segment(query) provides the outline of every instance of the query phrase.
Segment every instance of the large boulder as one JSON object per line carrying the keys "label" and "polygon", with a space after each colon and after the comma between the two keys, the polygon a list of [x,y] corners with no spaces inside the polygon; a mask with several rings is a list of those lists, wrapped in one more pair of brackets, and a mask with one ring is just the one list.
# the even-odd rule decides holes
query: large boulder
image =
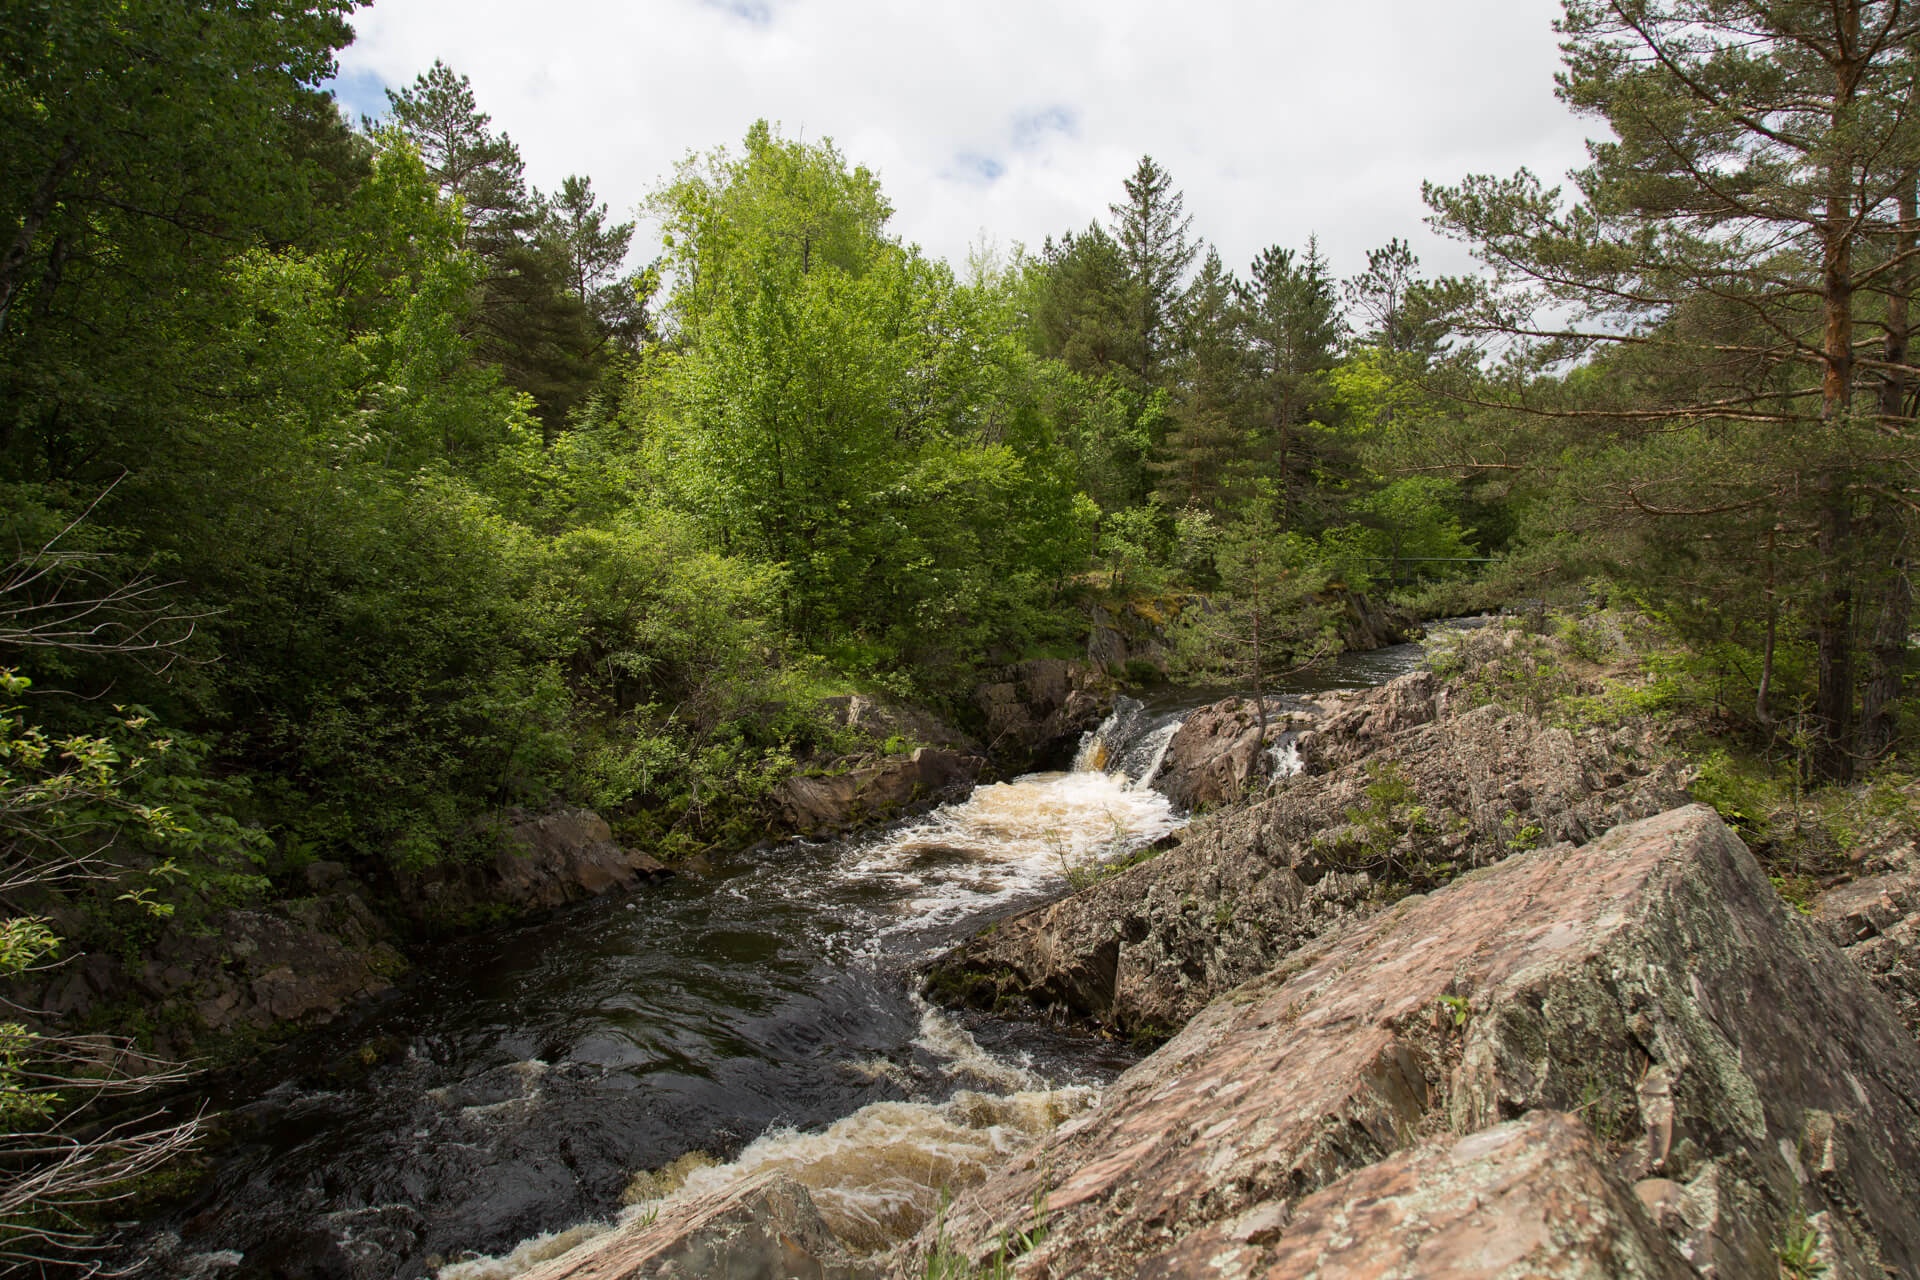
{"label": "large boulder", "polygon": [[1251,699],[1231,697],[1189,713],[1173,736],[1152,785],[1181,809],[1194,810],[1211,807],[1244,797],[1252,786],[1261,785],[1273,771],[1268,749],[1280,741],[1290,722],[1275,700],[1267,701],[1264,737],[1258,705]]}
{"label": "large boulder", "polygon": [[[983,1263],[1040,1211],[1047,1231],[1018,1265],[1024,1275],[1417,1275],[1421,1231],[1461,1254],[1514,1249],[1500,1223],[1532,1222],[1549,1236],[1496,1275],[1686,1274],[1658,1249],[1654,1228],[1693,1273],[1725,1279],[1776,1274],[1784,1241],[1826,1264],[1835,1280],[1920,1275],[1920,1049],[1860,973],[1781,902],[1746,849],[1709,808],[1692,805],[1614,830],[1592,843],[1521,854],[1315,942],[1211,1005],[1166,1046],[1119,1078],[1094,1109],[957,1200],[941,1225],[943,1247]],[[1425,1183],[1433,1196],[1379,1207],[1382,1224],[1403,1221],[1344,1273],[1311,1265],[1349,1247],[1328,1224],[1343,1202],[1369,1213],[1438,1166],[1476,1167],[1493,1209],[1477,1220],[1456,1176]],[[1492,1139],[1461,1149],[1456,1140],[1544,1110],[1580,1115],[1598,1145],[1586,1156],[1551,1121],[1528,1140]],[[1603,1254],[1552,1233],[1582,1201],[1618,1224],[1602,1234],[1623,1269],[1607,1272]],[[894,1262],[896,1276],[919,1275],[936,1241],[925,1233]],[[1445,1132],[1456,1145],[1415,1151],[1401,1168],[1380,1163]],[[1503,1170],[1531,1169],[1522,1201]],[[1620,1184],[1646,1183],[1631,1203],[1618,1194]],[[1340,1182],[1378,1164],[1371,1181]]]}
{"label": "large boulder", "polygon": [[194,1053],[201,1035],[264,1030],[285,1024],[309,1026],[331,1020],[353,1002],[385,991],[407,966],[384,923],[367,907],[357,883],[332,884],[332,892],[281,902],[268,909],[229,909],[188,927],[169,925],[136,966],[106,952],[88,953],[57,969],[42,991],[22,1002],[69,1027],[97,1019],[96,1009],[133,998],[161,1014],[153,1048],[168,1056]]}
{"label": "large boulder", "polygon": [[771,1171],[753,1175],[710,1194],[672,1200],[656,1217],[619,1228],[524,1273],[523,1280],[704,1280],[710,1276],[732,1280],[866,1280],[875,1270],[854,1260],[824,1223],[805,1188],[786,1174]]}
{"label": "large boulder", "polygon": [[797,774],[780,783],[769,799],[773,822],[782,832],[806,836],[830,834],[966,797],[986,762],[979,756],[950,750],[922,747],[905,756],[885,757],[875,762],[816,775]]}
{"label": "large boulder", "polygon": [[1439,716],[1431,677],[1420,672],[1350,702],[1322,732],[1318,760],[1345,759],[1335,750],[1350,732],[1372,750],[1321,775],[1291,777],[1259,801],[1210,814],[1177,834],[1164,852],[1066,899],[1015,916],[936,961],[930,982],[944,998],[995,1008],[1014,998],[1042,1007],[1057,1007],[1131,1033],[1166,1034],[1215,997],[1278,963],[1296,947],[1376,905],[1387,894],[1496,861],[1517,850],[1553,840],[1586,842],[1615,825],[1684,803],[1683,775],[1649,749],[1623,753],[1620,734],[1578,733],[1490,707]]}
{"label": "large boulder", "polygon": [[1649,1217],[1634,1193],[1612,1171],[1606,1149],[1577,1118],[1554,1111],[1534,1111],[1528,1117],[1460,1138],[1448,1134],[1351,1173],[1291,1208],[1267,1204],[1225,1223],[1197,1230],[1137,1273],[1141,1280],[1174,1280],[1197,1276],[1387,1276],[1440,1280],[1498,1280],[1534,1277],[1574,1280],[1695,1280],[1697,1274]]}

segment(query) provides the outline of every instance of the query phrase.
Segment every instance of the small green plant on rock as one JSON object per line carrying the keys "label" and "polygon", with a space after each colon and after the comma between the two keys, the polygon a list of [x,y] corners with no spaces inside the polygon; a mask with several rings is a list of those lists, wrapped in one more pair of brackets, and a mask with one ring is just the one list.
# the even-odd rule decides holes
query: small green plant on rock
{"label": "small green plant on rock", "polygon": [[1545,834],[1543,828],[1531,822],[1519,811],[1509,810],[1502,816],[1498,837],[1502,857],[1535,848]]}
{"label": "small green plant on rock", "polygon": [[1346,808],[1347,827],[1314,837],[1313,845],[1341,870],[1370,872],[1380,878],[1383,891],[1396,884],[1425,889],[1449,881],[1459,868],[1453,860],[1430,857],[1429,837],[1437,836],[1440,828],[1429,816],[1403,766],[1390,760],[1371,764],[1363,802]]}
{"label": "small green plant on rock", "polygon": [[1818,1257],[1821,1238],[1817,1228],[1802,1214],[1796,1211],[1784,1229],[1777,1252],[1782,1280],[1814,1280],[1829,1273],[1829,1265]]}

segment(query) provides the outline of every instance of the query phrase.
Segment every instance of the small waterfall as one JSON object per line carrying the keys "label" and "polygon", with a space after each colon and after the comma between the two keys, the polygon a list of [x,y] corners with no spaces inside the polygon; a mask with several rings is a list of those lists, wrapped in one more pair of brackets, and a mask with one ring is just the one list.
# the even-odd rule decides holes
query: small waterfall
{"label": "small waterfall", "polygon": [[1300,773],[1304,767],[1298,746],[1298,733],[1288,732],[1267,748],[1270,776],[1275,779],[1291,777]]}
{"label": "small waterfall", "polygon": [[1103,723],[1083,737],[1071,770],[1077,773],[1095,772],[1122,776],[1128,791],[1147,787],[1158,773],[1171,742],[1185,717],[1186,712],[1151,712],[1137,699],[1118,697],[1113,710]]}

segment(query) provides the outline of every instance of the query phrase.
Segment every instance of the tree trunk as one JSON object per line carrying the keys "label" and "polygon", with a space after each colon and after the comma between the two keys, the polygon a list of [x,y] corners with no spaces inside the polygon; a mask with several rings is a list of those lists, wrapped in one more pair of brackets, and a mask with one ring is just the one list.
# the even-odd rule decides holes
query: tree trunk
{"label": "tree trunk", "polygon": [[[1875,632],[1867,655],[1868,667],[1859,732],[1859,753],[1862,760],[1873,761],[1885,756],[1899,736],[1895,707],[1902,687],[1912,615],[1913,591],[1908,569],[1906,538],[1890,558],[1890,573],[1881,600]],[[1920,174],[1909,174],[1898,196],[1899,226],[1895,250],[1903,261],[1893,274],[1886,302],[1884,355],[1887,366],[1880,389],[1880,426],[1883,431],[1905,431],[1909,380],[1902,367],[1907,361],[1910,340],[1909,315],[1915,268],[1911,255],[1920,244]],[[1907,522],[1895,512],[1896,527]]]}
{"label": "tree trunk", "polygon": [[1760,725],[1770,728],[1773,723],[1770,700],[1776,654],[1778,609],[1776,579],[1775,547],[1779,526],[1775,525],[1768,533],[1766,595],[1766,629],[1761,672],[1755,696],[1755,716]]}
{"label": "tree trunk", "polygon": [[1880,606],[1879,618],[1868,655],[1869,674],[1864,693],[1860,732],[1860,756],[1866,761],[1878,760],[1890,750],[1899,735],[1896,708],[1905,673],[1908,636],[1911,628],[1913,593],[1905,557],[1896,558]]}
{"label": "tree trunk", "polygon": [[24,280],[34,240],[58,201],[63,185],[78,159],[78,145],[72,137],[67,137],[50,169],[43,179],[19,222],[13,242],[0,257],[0,331],[4,331],[13,302]]}
{"label": "tree trunk", "polygon": [[[1851,734],[1854,688],[1852,640],[1852,508],[1849,478],[1830,462],[1812,482],[1819,499],[1820,584],[1815,626],[1818,671],[1811,764],[1817,776],[1836,783],[1849,780],[1852,773]],[[1824,317],[1822,419],[1828,433],[1844,432],[1850,407],[1853,366],[1853,163],[1848,153],[1829,158],[1823,239],[1822,286]],[[1859,44],[1860,0],[1835,5],[1840,50],[1833,110],[1834,135],[1843,138],[1854,113],[1854,97],[1862,65],[1854,54]]]}

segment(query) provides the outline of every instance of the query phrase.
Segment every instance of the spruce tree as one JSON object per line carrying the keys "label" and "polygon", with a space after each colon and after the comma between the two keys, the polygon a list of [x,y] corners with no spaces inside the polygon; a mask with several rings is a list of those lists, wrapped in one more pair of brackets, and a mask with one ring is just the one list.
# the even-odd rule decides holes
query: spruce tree
{"label": "spruce tree", "polygon": [[1240,501],[1253,469],[1248,426],[1249,360],[1241,334],[1242,318],[1237,282],[1224,266],[1217,251],[1211,249],[1184,300],[1185,350],[1172,416],[1161,457],[1156,460],[1157,490],[1170,506],[1191,508],[1219,515]]}
{"label": "spruce tree", "polygon": [[1332,281],[1316,241],[1310,240],[1304,257],[1276,245],[1263,251],[1254,261],[1239,293],[1252,366],[1252,396],[1266,473],[1274,479],[1280,519],[1286,525],[1298,514],[1303,495],[1313,486],[1317,457],[1307,438],[1308,425],[1325,412],[1328,372],[1334,365],[1342,329]]}
{"label": "spruce tree", "polygon": [[1127,354],[1127,364],[1142,388],[1163,386],[1167,366],[1176,355],[1178,310],[1183,281],[1200,248],[1190,237],[1192,217],[1184,213],[1183,195],[1173,188],[1171,176],[1149,156],[1142,157],[1133,175],[1124,182],[1126,201],[1109,206],[1114,222],[1113,237],[1120,247],[1128,278],[1127,313],[1131,349]]}

